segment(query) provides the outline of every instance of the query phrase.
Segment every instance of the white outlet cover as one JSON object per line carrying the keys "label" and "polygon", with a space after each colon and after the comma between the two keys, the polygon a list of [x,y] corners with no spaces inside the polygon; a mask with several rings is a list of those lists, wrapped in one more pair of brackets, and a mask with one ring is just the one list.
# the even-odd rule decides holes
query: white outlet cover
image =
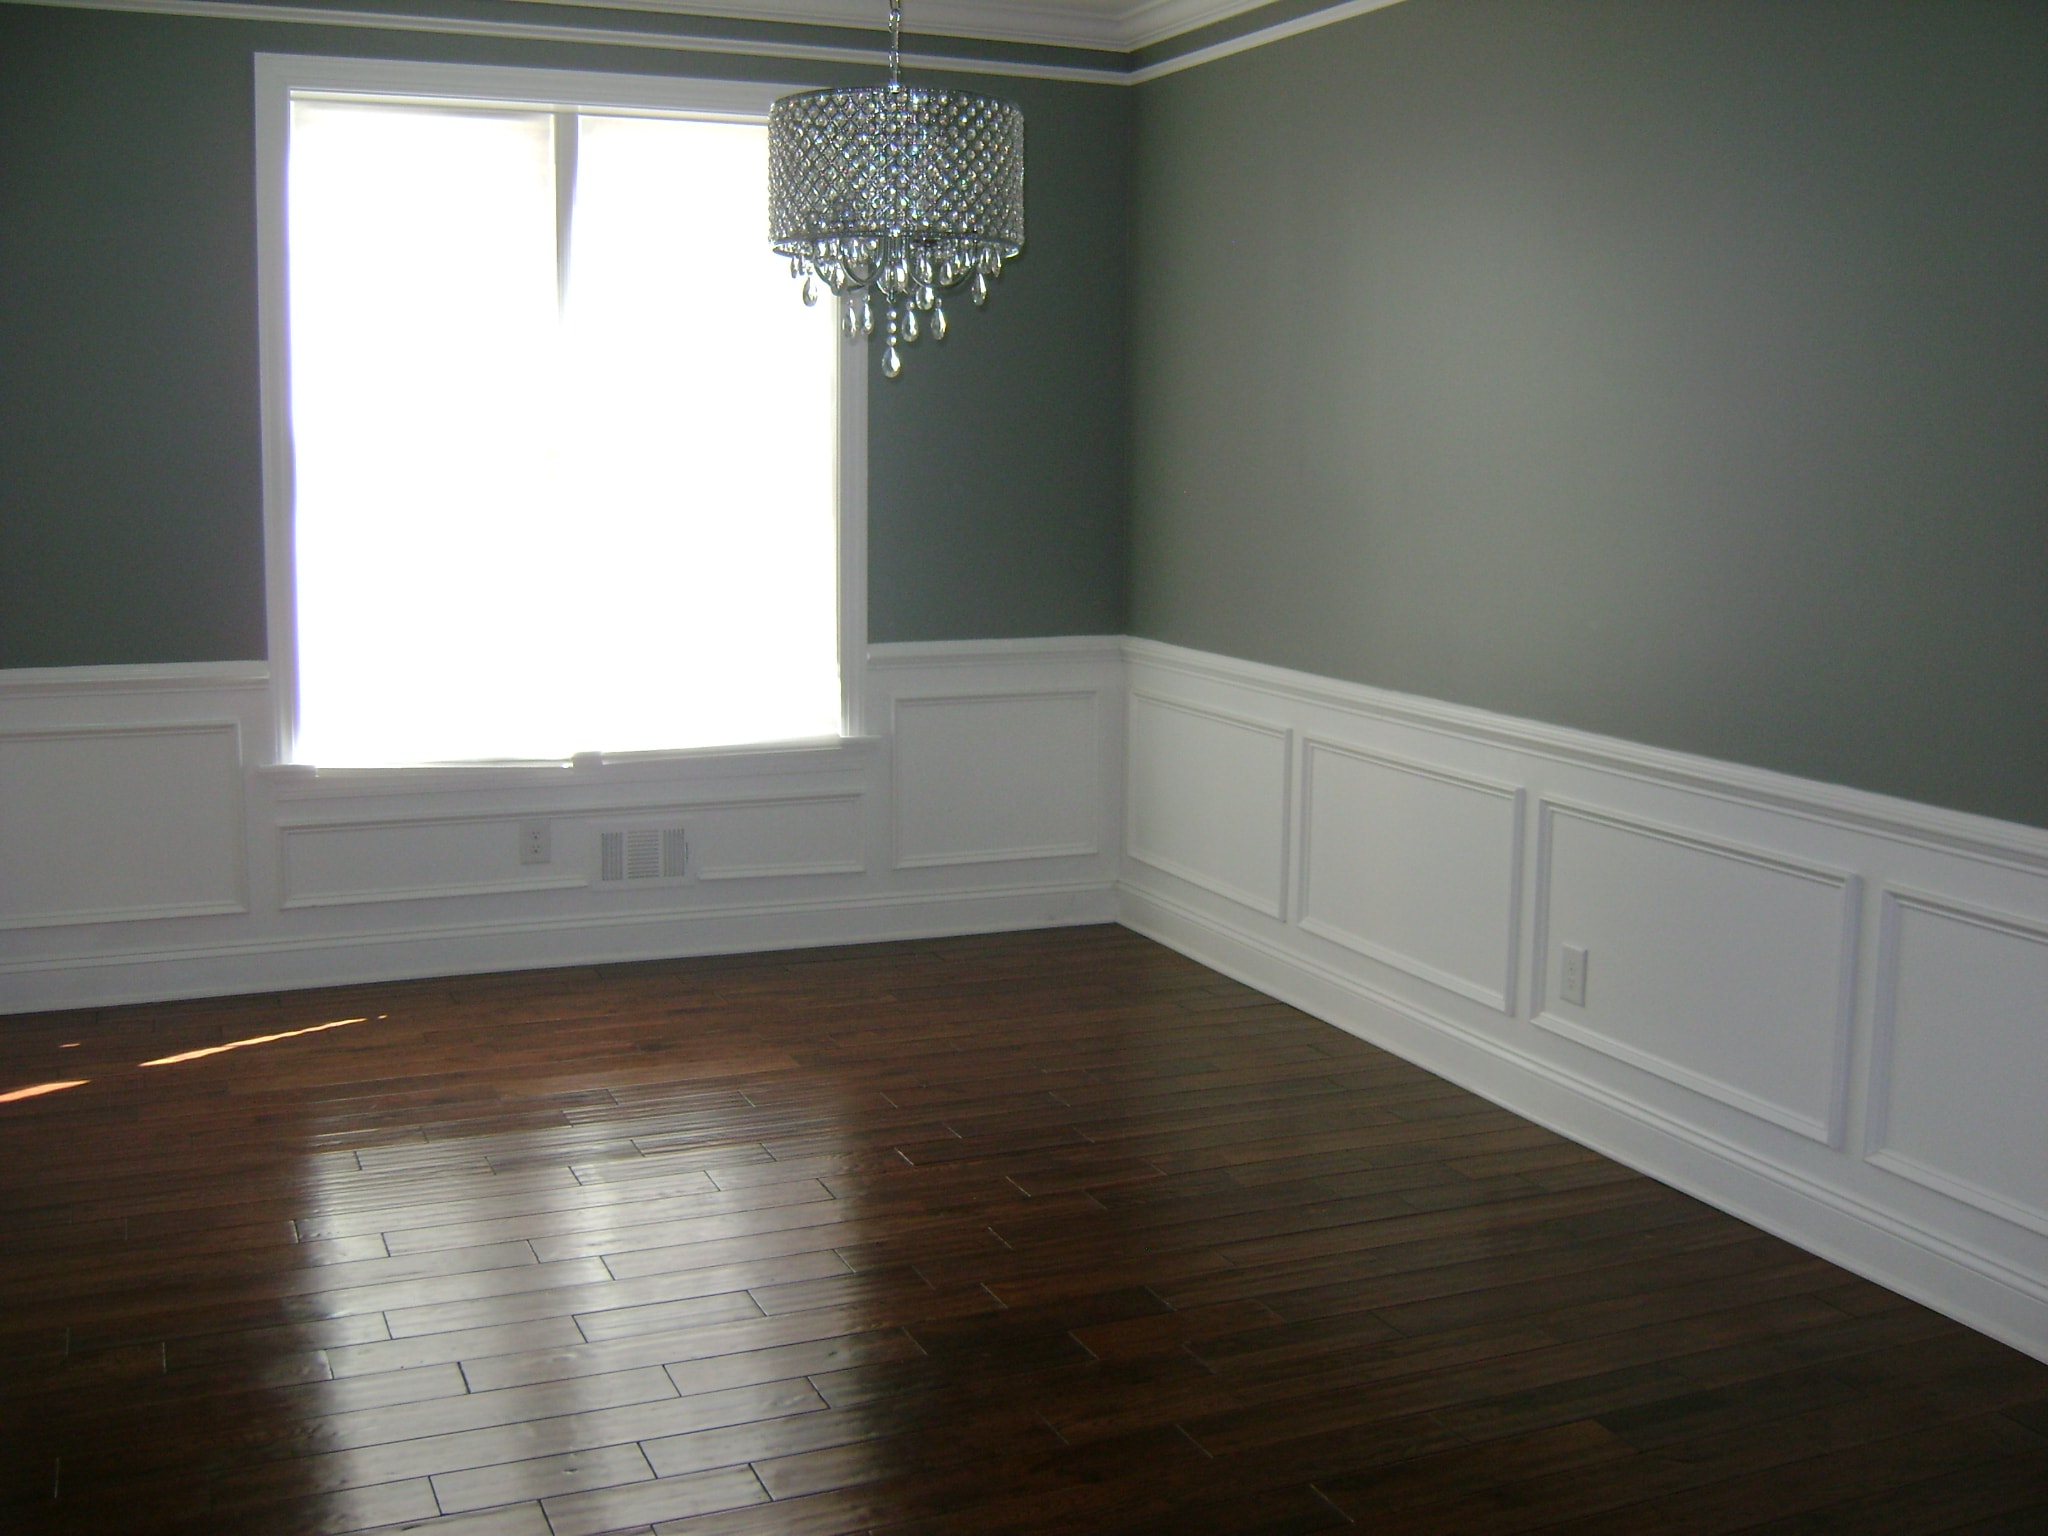
{"label": "white outlet cover", "polygon": [[1562,1002],[1580,1007],[1585,1007],[1587,990],[1588,950],[1582,946],[1564,945],[1562,949],[1562,962],[1560,970],[1559,995]]}
{"label": "white outlet cover", "polygon": [[552,862],[550,822],[544,819],[526,820],[520,824],[520,862],[527,865],[546,864]]}

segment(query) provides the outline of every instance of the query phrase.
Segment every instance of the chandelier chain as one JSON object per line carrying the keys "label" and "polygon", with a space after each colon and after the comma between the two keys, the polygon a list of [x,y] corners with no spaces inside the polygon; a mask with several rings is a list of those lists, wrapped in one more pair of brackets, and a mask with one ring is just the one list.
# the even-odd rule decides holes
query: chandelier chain
{"label": "chandelier chain", "polygon": [[890,0],[889,86],[892,91],[900,89],[900,58],[901,0]]}

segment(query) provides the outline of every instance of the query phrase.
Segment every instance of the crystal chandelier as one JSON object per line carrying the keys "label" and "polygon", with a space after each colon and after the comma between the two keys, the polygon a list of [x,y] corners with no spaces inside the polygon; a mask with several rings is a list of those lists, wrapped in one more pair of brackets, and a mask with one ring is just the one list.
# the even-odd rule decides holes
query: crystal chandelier
{"label": "crystal chandelier", "polygon": [[943,294],[965,283],[974,306],[983,305],[1005,259],[1018,255],[1024,240],[1024,118],[1016,106],[974,94],[903,85],[900,79],[901,0],[890,0],[889,78],[886,85],[823,89],[782,97],[770,109],[770,239],[775,251],[790,258],[792,276],[803,278],[803,302],[815,305],[822,285],[843,298],[842,328],[850,342],[882,333],[884,372],[891,379],[902,371],[901,345],[948,333]]}

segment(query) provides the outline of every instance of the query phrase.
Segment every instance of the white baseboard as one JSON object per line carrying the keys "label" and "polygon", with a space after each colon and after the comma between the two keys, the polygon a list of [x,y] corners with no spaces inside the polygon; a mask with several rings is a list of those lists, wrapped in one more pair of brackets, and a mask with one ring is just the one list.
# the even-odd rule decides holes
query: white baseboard
{"label": "white baseboard", "polygon": [[[1151,642],[1127,641],[1130,743],[1120,915],[1134,929],[1849,1268],[2048,1360],[2048,1140],[2039,1106],[2048,1060],[2048,832]],[[1587,952],[1585,997],[1567,997],[1557,980],[1563,945]]]}
{"label": "white baseboard", "polygon": [[929,893],[896,893],[704,910],[510,920],[499,924],[449,925],[189,946],[0,967],[0,989],[13,979],[33,986],[38,1010],[104,1006],[423,978],[1014,931],[1116,921],[1116,894],[1100,881]]}

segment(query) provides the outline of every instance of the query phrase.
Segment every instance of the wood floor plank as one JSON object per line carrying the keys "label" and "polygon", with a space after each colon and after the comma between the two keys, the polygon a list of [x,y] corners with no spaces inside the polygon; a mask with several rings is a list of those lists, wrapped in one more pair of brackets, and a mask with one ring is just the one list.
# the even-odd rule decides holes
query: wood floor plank
{"label": "wood floor plank", "polygon": [[[84,1087],[0,1106],[0,1530],[67,1536],[326,1536],[404,1530],[459,1536],[1039,1536],[1039,1532],[1278,1536],[1364,1524],[1379,1532],[2010,1533],[2048,1530],[2048,1368],[1121,929],[1080,929],[401,983],[12,1018],[0,1036],[0,1080],[85,1080]],[[271,1034],[281,1039],[157,1068],[141,1063]]]}

